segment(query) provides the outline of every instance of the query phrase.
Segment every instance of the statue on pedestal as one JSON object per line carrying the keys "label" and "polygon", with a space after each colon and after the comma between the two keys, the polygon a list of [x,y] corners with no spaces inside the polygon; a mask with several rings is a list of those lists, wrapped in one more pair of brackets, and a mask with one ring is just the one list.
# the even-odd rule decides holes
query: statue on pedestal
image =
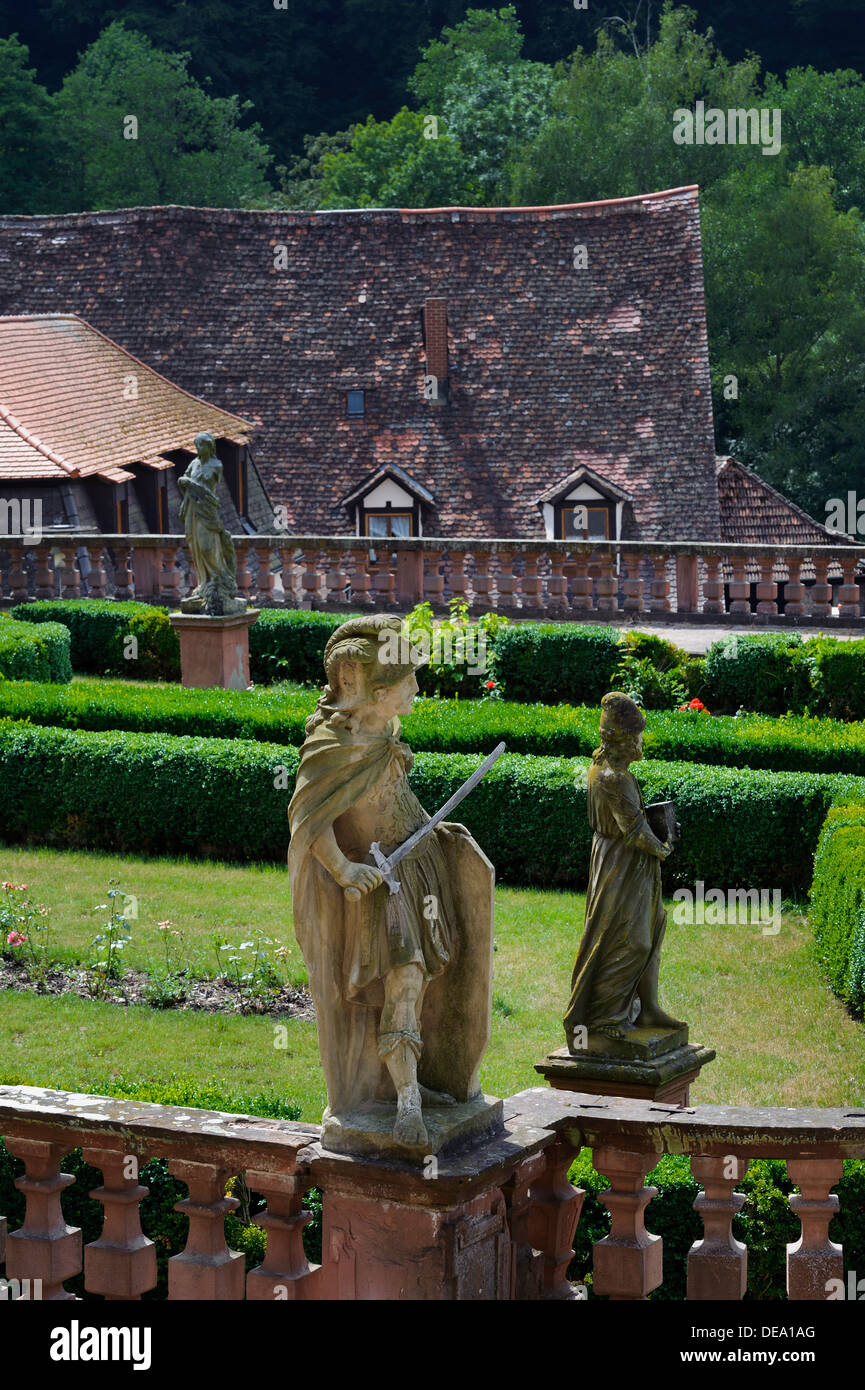
{"label": "statue on pedestal", "polygon": [[197,579],[197,586],[180,604],[181,611],[185,613],[225,616],[246,612],[246,602],[238,597],[235,550],[230,536],[220,521],[217,489],[222,477],[222,466],[216,454],[215,442],[211,434],[204,432],[195,437],[196,457],[177,482],[182,498],[179,514],[183,524]]}
{"label": "statue on pedestal", "polygon": [[[377,615],[350,620],[331,636],[323,653],[327,684],[308,723],[289,815],[291,834],[289,863],[296,935],[307,963],[328,1097],[321,1141],[328,1146],[370,1152],[436,1150],[427,1126],[434,1109],[441,1135],[448,1130],[448,1109],[458,1107],[464,1124],[491,1105],[479,1092],[478,1071],[489,1037],[491,1006],[493,868],[463,826],[442,821],[413,841],[430,819],[408,784],[413,755],[401,738],[399,716],[409,713],[417,690],[417,653],[403,638],[400,618]],[[398,882],[392,868],[399,859]]]}
{"label": "statue on pedestal", "polygon": [[[662,902],[660,864],[670,855],[678,826],[668,813],[669,803],[659,803],[655,826],[668,836],[662,840],[656,834],[629,765],[642,758],[642,735],[647,720],[635,702],[623,693],[611,692],[603,697],[600,727],[600,747],[594,752],[587,783],[587,810],[594,831],[586,904],[585,927],[573,973],[571,996],[564,1022],[569,1051],[621,1051],[638,1028],[677,1032],[688,1026],[662,1010],[658,997],[660,954],[666,927],[666,913]],[[577,1042],[579,1029],[587,1040]]]}

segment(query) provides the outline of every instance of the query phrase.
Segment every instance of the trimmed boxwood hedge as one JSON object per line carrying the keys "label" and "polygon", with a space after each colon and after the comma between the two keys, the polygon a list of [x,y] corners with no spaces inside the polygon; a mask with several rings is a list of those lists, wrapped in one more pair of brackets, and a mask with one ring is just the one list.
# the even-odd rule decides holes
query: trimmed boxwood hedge
{"label": "trimmed boxwood hedge", "polygon": [[[169,625],[167,609],[139,602],[80,599],[76,600],[40,600],[20,604],[11,610],[13,617],[30,624],[61,623],[68,628],[71,639],[71,658],[74,671],[101,675],[112,674],[126,677],[180,680],[179,640],[176,633]],[[138,653],[133,657],[125,654],[131,650],[128,638],[135,638]]]}
{"label": "trimmed boxwood hedge", "polygon": [[[43,843],[154,854],[188,854],[232,860],[283,861],[287,846],[287,810],[299,758],[296,748],[270,743],[112,731],[95,733],[0,721],[0,839],[13,843]],[[813,854],[828,807],[840,796],[865,798],[865,781],[851,777],[719,768],[653,760],[636,769],[647,802],[675,796],[683,841],[664,868],[667,886],[703,881],[712,885],[777,887],[788,895],[804,893],[811,881]],[[585,885],[591,837],[585,809],[584,760],[506,755],[461,807],[459,815],[494,862],[502,882],[579,888]],[[431,809],[443,803],[478,765],[478,755],[419,753],[410,780],[422,802]]]}
{"label": "trimmed boxwood hedge", "polygon": [[834,992],[855,1011],[862,1013],[865,1008],[865,797],[854,802],[836,805],[830,809],[821,833],[815,857],[811,904],[811,913],[815,950]]}
{"label": "trimmed boxwood hedge", "polygon": [[509,700],[581,703],[597,702],[612,686],[612,675],[626,651],[624,639],[617,630],[599,625],[519,623],[503,627],[496,633],[491,660],[492,673],[502,685]]}
{"label": "trimmed boxwood hedge", "polygon": [[2,614],[0,618],[0,680],[50,682],[69,682],[73,676],[70,658],[70,635],[65,627],[55,622],[47,623],[38,629]]}
{"label": "trimmed boxwood hedge", "polygon": [[[98,681],[60,686],[23,682],[0,683],[0,717],[27,718],[34,724],[94,730],[120,729],[225,738],[242,738],[299,745],[317,696],[315,691],[292,691],[277,687],[252,691],[188,690],[176,685],[140,687],[130,682]],[[735,718],[692,712],[648,711],[644,748],[646,758],[778,770],[865,774],[865,726],[798,715],[778,718],[760,715]],[[598,744],[599,708],[516,704],[511,702],[419,699],[403,724],[404,735],[415,751],[472,752],[505,739],[511,752],[544,755],[588,756]]]}

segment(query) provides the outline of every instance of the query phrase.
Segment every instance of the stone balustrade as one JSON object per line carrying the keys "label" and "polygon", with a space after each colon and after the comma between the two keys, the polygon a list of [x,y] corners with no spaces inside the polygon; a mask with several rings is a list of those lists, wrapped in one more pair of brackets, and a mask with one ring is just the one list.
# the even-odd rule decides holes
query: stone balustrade
{"label": "stone balustrade", "polygon": [[[694,1204],[704,1229],[688,1255],[687,1299],[741,1300],[747,1282],[747,1250],[731,1231],[744,1199],[736,1190],[751,1158],[783,1159],[796,1190],[788,1200],[801,1225],[801,1238],[787,1246],[787,1289],[790,1300],[825,1300],[843,1277],[843,1251],[827,1234],[839,1202],[831,1190],[841,1177],[843,1159],[865,1159],[865,1110],[689,1107],[533,1088],[505,1102],[505,1132],[417,1168],[328,1153],[319,1146],[319,1126],[32,1088],[0,1086],[0,1135],[25,1168],[15,1184],[27,1200],[23,1224],[5,1233],[5,1280],[49,1300],[72,1298],[63,1285],[82,1272],[86,1293],[133,1301],[156,1285],[155,1248],[141,1230],[138,1205],[147,1192],[137,1176],[146,1159],[160,1156],[189,1193],[176,1207],[190,1218],[185,1248],[168,1261],[168,1299],[257,1300],[394,1298],[527,1300],[585,1297],[566,1277],[585,1194],[567,1180],[570,1166],[581,1147],[591,1148],[595,1167],[610,1185],[600,1196],[611,1215],[610,1233],[594,1242],[593,1293],[615,1300],[643,1300],[662,1282],[662,1239],[650,1232],[653,1189],[644,1180],[663,1154],[686,1154],[701,1190]],[[237,1174],[267,1203],[255,1220],[268,1232],[265,1261],[245,1274],[243,1256],[227,1247],[224,1217],[238,1202],[226,1192]],[[66,1223],[61,1196],[73,1179],[63,1171],[63,1157],[78,1147],[103,1180],[89,1197],[105,1209],[101,1235],[82,1248],[82,1231]],[[323,1194],[322,1264],[311,1266],[303,1250],[304,1194],[314,1186]],[[4,1258],[4,1220],[0,1216],[0,1265]]]}
{"label": "stone balustrade", "polygon": [[[693,622],[747,624],[865,625],[865,545],[755,547],[698,542],[676,543],[441,539],[395,539],[384,542],[348,536],[315,537],[246,535],[235,537],[239,592],[256,605],[332,609],[407,609],[424,599],[440,610],[452,598],[465,598],[474,612],[493,610],[515,617],[586,621]],[[35,545],[29,537],[0,537],[0,603],[4,606],[30,598],[134,598],[176,606],[190,587],[190,567],[183,536],[108,536],[80,533],[54,533]]]}

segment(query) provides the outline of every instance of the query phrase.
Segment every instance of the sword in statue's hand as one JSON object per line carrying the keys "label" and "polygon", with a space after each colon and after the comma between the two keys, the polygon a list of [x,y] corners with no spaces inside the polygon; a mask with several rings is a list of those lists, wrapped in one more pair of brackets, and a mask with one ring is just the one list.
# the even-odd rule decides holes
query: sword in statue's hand
{"label": "sword in statue's hand", "polygon": [[[506,750],[506,744],[502,741],[466,781],[429,820],[388,856],[383,855],[379,842],[374,842],[370,847],[370,852],[392,894],[399,891],[400,885],[393,872],[396,865],[417,845],[426,838],[477,785]],[[355,901],[361,897],[361,891],[352,885],[344,889],[345,898]]]}

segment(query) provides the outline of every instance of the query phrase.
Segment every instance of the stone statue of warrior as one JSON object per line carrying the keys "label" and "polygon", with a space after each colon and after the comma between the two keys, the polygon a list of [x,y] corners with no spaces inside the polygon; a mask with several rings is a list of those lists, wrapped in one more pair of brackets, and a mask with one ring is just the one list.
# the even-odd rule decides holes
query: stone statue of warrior
{"label": "stone statue of warrior", "polygon": [[376,615],[347,621],[330,638],[323,654],[327,684],[308,723],[289,815],[291,834],[289,864],[296,934],[307,964],[328,1096],[321,1141],[331,1147],[352,1147],[340,1137],[363,1129],[363,1113],[392,1114],[392,1138],[397,1144],[423,1152],[429,1141],[423,1110],[481,1098],[477,1072],[490,1036],[493,876],[491,865],[462,825],[441,822],[399,862],[399,892],[390,892],[370,849],[389,855],[430,819],[408,784],[413,755],[400,736],[400,716],[409,713],[417,690],[417,652],[405,640],[393,646],[402,629],[400,618]]}
{"label": "stone statue of warrior", "polygon": [[584,931],[573,972],[571,997],[564,1023],[569,1049],[576,1053],[575,1032],[579,1026],[587,1029],[590,1049],[603,1051],[604,1039],[625,1044],[635,1025],[668,1030],[687,1026],[662,1010],[658,998],[660,951],[666,927],[666,913],[662,903],[660,866],[673,850],[669,840],[658,840],[647,818],[641,791],[628,765],[642,758],[642,736],[647,720],[635,702],[623,693],[611,692],[603,697],[600,725],[600,747],[594,752],[587,783],[587,810],[593,834]]}
{"label": "stone statue of warrior", "polygon": [[237,597],[235,550],[230,536],[220,521],[217,489],[222,477],[222,466],[216,454],[215,442],[211,434],[204,432],[195,437],[196,457],[177,482],[182,498],[179,515],[184,526],[198,585],[181,603],[181,611],[188,613],[205,613],[216,617],[246,611],[246,603]]}

